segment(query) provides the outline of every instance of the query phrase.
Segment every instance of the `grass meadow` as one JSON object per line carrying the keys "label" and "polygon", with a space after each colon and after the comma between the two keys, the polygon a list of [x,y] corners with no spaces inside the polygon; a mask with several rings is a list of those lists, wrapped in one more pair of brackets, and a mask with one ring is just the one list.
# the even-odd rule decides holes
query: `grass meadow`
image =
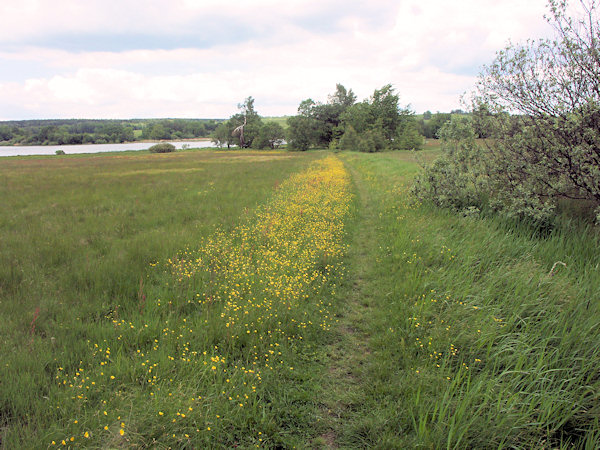
{"label": "grass meadow", "polygon": [[[52,157],[6,158],[0,160],[0,316],[0,447],[10,448],[597,448],[600,442],[600,241],[597,230],[568,222],[541,236],[530,229],[489,217],[463,217],[414,202],[409,195],[410,180],[420,170],[414,155],[406,151],[377,154],[314,152],[191,151],[163,154],[139,152]],[[431,160],[439,151],[433,142],[420,155],[419,160]]]}

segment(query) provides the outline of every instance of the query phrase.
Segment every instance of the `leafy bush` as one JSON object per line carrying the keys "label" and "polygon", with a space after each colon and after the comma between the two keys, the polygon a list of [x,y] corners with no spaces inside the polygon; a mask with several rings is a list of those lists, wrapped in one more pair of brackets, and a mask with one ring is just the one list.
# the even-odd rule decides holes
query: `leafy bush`
{"label": "leafy bush", "polygon": [[442,140],[442,147],[444,154],[425,169],[424,173],[416,177],[412,190],[418,199],[431,201],[438,206],[451,208],[459,211],[480,209],[487,199],[482,193],[487,192],[489,180],[484,171],[486,155],[483,146],[477,145],[470,117],[458,117],[443,125],[439,133]]}
{"label": "leafy bush", "polygon": [[358,150],[359,144],[359,138],[357,133],[352,125],[348,125],[345,131],[340,140],[339,145],[340,150]]}
{"label": "leafy bush", "polygon": [[394,148],[400,150],[420,150],[423,148],[424,138],[420,133],[417,127],[417,124],[413,116],[409,116],[407,121],[398,127],[397,133],[393,145]]}
{"label": "leafy bush", "polygon": [[58,149],[60,150],[56,150],[55,153],[57,155],[65,155],[66,153],[62,150]]}
{"label": "leafy bush", "polygon": [[383,151],[386,147],[387,141],[384,136],[382,132],[378,127],[374,129],[368,130],[361,134],[358,147],[359,151],[364,152],[378,152]]}
{"label": "leafy bush", "polygon": [[165,153],[174,152],[176,151],[176,147],[172,144],[168,143],[161,143],[153,145],[148,149],[152,153]]}
{"label": "leafy bush", "polygon": [[[440,135],[445,141],[445,155],[417,179],[414,190],[418,196],[443,206],[458,208],[479,207],[485,203],[506,216],[529,219],[538,224],[548,224],[555,216],[559,201],[585,202],[596,207],[596,220],[600,222],[600,99],[600,22],[598,0],[581,1],[582,13],[580,17],[568,17],[566,3],[550,0],[551,23],[558,32],[557,40],[528,41],[525,45],[511,45],[497,54],[495,61],[484,69],[473,97],[475,124],[453,120],[441,128]],[[483,145],[474,145],[474,130],[481,136],[489,137]]]}

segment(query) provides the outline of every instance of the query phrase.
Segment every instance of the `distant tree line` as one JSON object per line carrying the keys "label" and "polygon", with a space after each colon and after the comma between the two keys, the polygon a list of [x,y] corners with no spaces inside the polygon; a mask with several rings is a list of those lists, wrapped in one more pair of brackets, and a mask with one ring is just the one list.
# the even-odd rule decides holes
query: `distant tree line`
{"label": "distant tree line", "polygon": [[[360,102],[356,102],[356,94],[337,83],[335,92],[329,96],[326,103],[317,102],[310,98],[302,101],[299,106],[297,115],[287,118],[287,128],[282,127],[279,123],[261,118],[254,108],[254,100],[251,96],[238,105],[239,112],[226,121],[219,124],[211,136],[217,146],[230,148],[234,146],[259,149],[276,148],[286,142],[289,149],[303,151],[313,148],[325,148],[371,152],[393,149],[397,150],[422,149],[424,140],[423,125],[408,106],[400,107],[399,98],[391,85],[385,85],[380,89],[376,89],[371,97]],[[440,121],[435,116],[430,126],[442,127]],[[432,137],[437,138],[437,134],[433,131]],[[441,119],[447,116],[438,113]]]}
{"label": "distant tree line", "polygon": [[238,107],[239,112],[230,117],[227,121],[220,123],[212,134],[212,140],[219,147],[227,147],[238,146],[244,148],[267,149],[275,149],[284,143],[286,137],[284,128],[279,123],[265,120],[257,113],[254,107],[254,98],[250,96],[245,99]]}
{"label": "distant tree line", "polygon": [[140,140],[170,140],[207,137],[214,131],[220,121],[211,119],[144,119],[122,120],[85,120],[72,119],[68,120],[32,120],[0,122],[0,145],[55,145],[88,144],[119,143]]}
{"label": "distant tree line", "polygon": [[414,113],[408,106],[404,107],[400,106],[398,96],[390,84],[375,90],[371,97],[360,102],[356,102],[356,96],[351,89],[347,90],[343,85],[337,83],[335,92],[328,97],[327,103],[320,103],[308,98],[300,103],[297,115],[288,119],[288,142],[291,149],[306,150],[312,147],[328,147],[333,149],[375,152],[387,149],[405,150],[410,149],[421,149],[423,145],[423,137]]}

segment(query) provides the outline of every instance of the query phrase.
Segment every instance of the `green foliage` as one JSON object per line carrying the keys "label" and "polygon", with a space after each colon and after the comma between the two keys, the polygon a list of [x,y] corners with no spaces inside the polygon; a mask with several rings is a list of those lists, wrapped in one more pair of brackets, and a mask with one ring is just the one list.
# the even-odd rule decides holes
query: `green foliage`
{"label": "green foliage", "polygon": [[[415,190],[420,196],[439,204],[449,203],[456,207],[468,206],[481,207],[485,205],[507,216],[530,220],[539,226],[548,226],[553,221],[560,201],[582,202],[596,206],[596,215],[600,217],[600,96],[600,71],[598,61],[600,50],[600,22],[596,1],[582,2],[583,13],[582,17],[568,17],[566,3],[550,1],[551,23],[558,32],[555,40],[530,41],[524,45],[510,45],[498,54],[493,63],[484,69],[473,97],[473,120],[471,133],[461,141],[470,162],[466,164],[450,152],[419,179]],[[461,125],[455,120],[440,132],[448,137],[460,133]],[[489,137],[481,147],[472,145],[472,136]]]}
{"label": "green foliage", "polygon": [[379,152],[385,150],[388,143],[381,129],[371,129],[364,132],[359,138],[358,150],[362,152],[371,153],[375,152]]}
{"label": "green foliage", "polygon": [[435,139],[440,138],[438,134],[443,125],[451,120],[452,116],[450,113],[441,113],[439,112],[433,115],[429,114],[430,119],[426,119],[423,116],[423,132],[425,137],[429,139]]}
{"label": "green foliage", "polygon": [[150,139],[156,140],[167,139],[169,136],[166,129],[159,123],[153,125],[151,130],[150,133]]}
{"label": "green foliage", "polygon": [[393,143],[393,148],[400,150],[422,150],[424,143],[424,137],[419,131],[417,122],[413,115],[406,115],[401,122],[400,126],[398,127],[396,136]]}
{"label": "green foliage", "polygon": [[345,131],[340,140],[339,145],[340,150],[350,150],[357,151],[359,148],[359,144],[360,142],[358,134],[352,125],[348,125]]}
{"label": "green foliage", "polygon": [[307,99],[301,102],[298,108],[298,115],[293,118],[288,118],[288,141],[291,149],[306,150],[311,147],[328,147],[332,141],[339,139],[343,133],[342,119],[344,112],[354,104],[356,97],[352,90],[347,90],[342,84],[337,84],[335,93],[329,95],[327,104],[317,103],[311,99]]}
{"label": "green foliage", "polygon": [[280,146],[285,141],[285,131],[279,123],[270,121],[263,124],[259,131],[259,133],[253,144],[253,148],[264,149],[274,149]]}
{"label": "green foliage", "polygon": [[161,143],[153,145],[148,149],[152,153],[167,153],[174,152],[176,151],[176,147],[172,144],[168,143]]}
{"label": "green foliage", "polygon": [[[529,227],[512,225],[499,217],[469,218],[413,202],[405,191],[417,169],[410,154],[402,152],[378,154],[344,153],[339,155],[352,170],[361,203],[350,249],[350,276],[339,295],[343,305],[339,340],[329,353],[336,356],[330,372],[338,376],[327,385],[322,401],[336,412],[332,420],[339,448],[560,448],[589,449],[598,447],[600,410],[596,393],[600,391],[597,363],[600,357],[599,304],[596,300],[600,285],[596,267],[600,264],[600,240],[596,231],[576,226],[557,227],[540,239]],[[467,140],[473,134],[467,126]]]}
{"label": "green foliage", "polygon": [[359,135],[362,141],[361,151],[380,151],[385,148],[398,149],[421,149],[423,144],[414,114],[408,107],[403,108],[399,107],[399,98],[390,84],[375,90],[371,98],[353,105],[345,111],[341,118],[345,127],[351,126]]}
{"label": "green foliage", "polygon": [[288,141],[291,149],[306,150],[311,147],[330,147],[332,142],[339,142],[339,148],[343,150],[353,149],[365,152],[377,152],[386,149],[420,149],[424,144],[413,112],[407,107],[403,108],[399,107],[399,96],[394,92],[394,88],[389,84],[375,90],[372,97],[356,104],[356,97],[352,91],[337,83],[335,93],[328,97],[328,103],[322,104],[309,99],[302,101],[298,109],[298,115],[288,119]]}
{"label": "green foliage", "polygon": [[221,148],[225,146],[229,148],[233,145],[235,145],[238,139],[232,136],[234,128],[232,120],[228,120],[227,122],[223,122],[219,124],[211,135],[211,140],[217,147]]}
{"label": "green foliage", "polygon": [[55,153],[57,155],[65,155],[66,153],[62,150],[58,149],[60,150],[56,150]]}
{"label": "green foliage", "polygon": [[371,118],[371,109],[369,104],[366,100],[362,102],[357,103],[345,111],[341,118],[344,127],[351,126],[357,133],[361,134],[374,125],[374,124]]}
{"label": "green foliage", "polygon": [[13,133],[10,127],[6,125],[0,125],[0,142],[9,141],[13,138]]}
{"label": "green foliage", "polygon": [[287,135],[287,139],[288,145],[291,150],[306,151],[312,146],[315,145],[318,138],[318,133],[317,128],[318,124],[314,118],[300,114],[299,115],[290,117],[287,120],[288,124]]}
{"label": "green foliage", "polygon": [[413,194],[420,200],[428,200],[441,207],[448,207],[461,211],[471,211],[475,208],[480,209],[483,205],[484,199],[482,195],[486,187],[487,179],[482,168],[484,157],[482,147],[476,144],[474,131],[469,117],[457,117],[444,125],[440,132],[444,154],[427,167],[423,173],[415,177],[412,189]]}
{"label": "green foliage", "polygon": [[[216,128],[218,121],[201,119],[171,119],[165,120],[146,119],[124,120],[57,120],[32,120],[0,122],[0,145],[60,145],[131,142],[141,139],[176,139],[204,137]],[[160,125],[156,131],[154,129],[156,125]]]}
{"label": "green foliage", "polygon": [[369,116],[370,122],[367,127],[370,129],[378,128],[380,132],[387,141],[391,141],[395,137],[397,129],[402,119],[402,114],[409,114],[408,109],[402,111],[399,105],[399,98],[391,84],[389,84],[375,90],[369,102],[370,109]]}

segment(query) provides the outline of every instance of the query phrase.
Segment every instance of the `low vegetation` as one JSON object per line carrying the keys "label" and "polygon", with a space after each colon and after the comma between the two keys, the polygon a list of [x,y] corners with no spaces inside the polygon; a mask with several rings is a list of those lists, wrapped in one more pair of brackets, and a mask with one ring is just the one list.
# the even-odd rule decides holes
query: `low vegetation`
{"label": "low vegetation", "polygon": [[375,154],[343,153],[342,157],[355,181],[360,204],[354,237],[349,249],[349,275],[339,293],[344,306],[337,341],[329,353],[340,376],[332,381],[325,404],[332,412],[328,419],[339,447],[347,448],[382,447],[395,448],[594,448],[600,438],[600,410],[597,403],[600,384],[596,368],[600,346],[598,293],[600,286],[595,267],[600,263],[598,234],[589,228],[563,225],[541,237],[526,226],[507,222],[497,217],[479,218],[466,217],[414,201],[407,192],[418,167],[406,153]]}
{"label": "low vegetation", "polygon": [[[597,326],[599,282],[594,269],[600,262],[598,238],[593,230],[565,224],[543,236],[495,217],[464,217],[414,201],[407,191],[419,167],[408,152],[326,154],[322,152],[283,153],[191,151],[153,156],[141,153],[53,158],[10,158],[2,161],[3,235],[0,308],[4,319],[1,374],[2,430],[2,443],[9,448],[84,446],[221,447],[435,447],[592,447],[600,436],[596,361],[600,340]],[[440,153],[434,149],[418,153],[428,161]]]}
{"label": "low vegetation", "polygon": [[176,147],[172,144],[168,143],[161,143],[153,145],[148,149],[150,153],[168,153],[176,151]]}
{"label": "low vegetation", "polygon": [[[558,39],[504,50],[482,76],[471,112],[424,117],[442,141],[423,140],[417,119],[388,84],[361,103],[340,84],[325,104],[304,100],[296,116],[288,118],[287,136],[276,120],[262,121],[250,96],[239,106],[240,112],[216,128],[213,138],[220,147],[246,147],[235,151],[194,150],[156,155],[140,152],[82,156],[4,158],[0,163],[0,234],[0,313],[3,319],[0,352],[0,445],[7,448],[133,447],[152,448],[597,448],[600,441],[600,276],[600,237],[594,218],[600,221],[597,45],[600,38],[595,1],[582,2],[586,15],[581,22],[567,17],[565,2],[549,1]],[[327,147],[329,151],[279,151],[285,137],[291,150]],[[173,147],[161,143],[150,152]],[[271,148],[269,153],[246,148]]]}
{"label": "low vegetation", "polygon": [[[600,223],[600,76],[599,69],[600,15],[594,2],[582,2],[584,14],[580,17],[568,17],[565,3],[551,1],[551,22],[557,33],[556,39],[509,46],[498,54],[494,61],[481,75],[477,89],[473,95],[473,116],[454,118],[443,126],[440,132],[445,142],[445,155],[426,171],[417,181],[415,192],[422,199],[470,213],[491,210],[506,216],[529,221],[539,227],[549,227],[560,214],[562,205],[574,211],[588,210],[587,216]],[[487,139],[477,144],[474,138],[484,135]]]}

